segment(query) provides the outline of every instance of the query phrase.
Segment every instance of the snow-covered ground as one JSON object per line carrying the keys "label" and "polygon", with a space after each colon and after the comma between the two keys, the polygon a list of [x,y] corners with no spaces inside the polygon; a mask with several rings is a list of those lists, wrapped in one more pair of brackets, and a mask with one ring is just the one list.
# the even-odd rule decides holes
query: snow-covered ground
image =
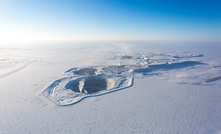
{"label": "snow-covered ground", "polygon": [[13,46],[0,46],[0,133],[89,133],[169,133],[199,133],[212,134],[221,133],[221,56],[220,52],[221,48],[221,44],[206,43],[158,43],[132,42],[128,43],[94,42],[65,43],[41,45]]}

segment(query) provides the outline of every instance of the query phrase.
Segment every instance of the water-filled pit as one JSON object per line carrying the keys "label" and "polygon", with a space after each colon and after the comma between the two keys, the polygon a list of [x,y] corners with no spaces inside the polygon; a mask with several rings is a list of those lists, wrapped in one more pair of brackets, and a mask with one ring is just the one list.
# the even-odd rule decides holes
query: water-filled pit
{"label": "water-filled pit", "polygon": [[97,69],[93,68],[83,68],[78,70],[77,70],[73,72],[74,74],[79,75],[92,75],[96,74]]}

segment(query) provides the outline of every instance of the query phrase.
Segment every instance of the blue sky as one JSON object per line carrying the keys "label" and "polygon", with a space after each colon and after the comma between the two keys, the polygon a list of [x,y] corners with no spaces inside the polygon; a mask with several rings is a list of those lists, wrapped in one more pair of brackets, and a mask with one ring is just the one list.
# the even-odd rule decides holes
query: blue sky
{"label": "blue sky", "polygon": [[61,40],[147,40],[196,41],[221,41],[221,0],[139,0],[1,0],[0,9],[0,36],[2,42],[17,41],[41,41],[48,40],[52,41]]}

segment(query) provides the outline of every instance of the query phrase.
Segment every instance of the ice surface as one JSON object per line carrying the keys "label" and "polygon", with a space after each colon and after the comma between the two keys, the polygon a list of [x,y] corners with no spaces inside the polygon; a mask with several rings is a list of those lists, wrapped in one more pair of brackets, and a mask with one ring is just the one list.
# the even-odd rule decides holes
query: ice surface
{"label": "ice surface", "polygon": [[[0,134],[17,133],[30,133],[34,134],[45,133],[53,134],[66,133],[87,133],[97,134],[110,133],[140,133],[144,134],[149,133],[159,134],[163,133],[196,134],[212,134],[221,132],[221,108],[220,104],[221,100],[221,57],[220,55],[221,45],[215,46],[209,43],[204,45],[202,44],[194,45],[191,43],[159,45],[153,44],[135,42],[131,45],[127,43],[116,45],[113,43],[99,45],[96,41],[91,47],[87,45],[94,42],[89,42],[85,45],[78,43],[70,43],[70,45],[63,43],[58,43],[54,45],[39,46],[39,42],[36,46],[31,45],[22,49],[20,45],[12,49],[4,48],[0,50],[1,68],[0,70],[2,75],[11,73],[0,78]],[[56,105],[69,105],[70,106],[62,107]],[[79,103],[78,102],[84,98],[88,98]],[[101,84],[96,85],[94,81]],[[72,105],[75,101],[76,105]]]}
{"label": "ice surface", "polygon": [[0,47],[0,78],[2,78],[9,75],[21,70],[27,66],[31,63],[37,60],[36,59],[35,57],[28,57],[28,59],[25,55],[27,51],[28,50],[20,49],[1,49]]}

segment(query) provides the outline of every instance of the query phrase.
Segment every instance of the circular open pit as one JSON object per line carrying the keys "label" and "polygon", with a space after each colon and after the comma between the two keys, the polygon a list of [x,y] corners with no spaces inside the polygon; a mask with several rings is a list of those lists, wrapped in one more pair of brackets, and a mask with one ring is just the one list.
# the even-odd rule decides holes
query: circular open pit
{"label": "circular open pit", "polygon": [[94,93],[106,90],[109,90],[113,88],[115,84],[114,80],[102,77],[103,76],[87,76],[89,77],[79,78],[78,79],[68,82],[70,83],[67,83],[65,87],[66,89],[70,89],[75,92],[90,94],[88,93]]}

